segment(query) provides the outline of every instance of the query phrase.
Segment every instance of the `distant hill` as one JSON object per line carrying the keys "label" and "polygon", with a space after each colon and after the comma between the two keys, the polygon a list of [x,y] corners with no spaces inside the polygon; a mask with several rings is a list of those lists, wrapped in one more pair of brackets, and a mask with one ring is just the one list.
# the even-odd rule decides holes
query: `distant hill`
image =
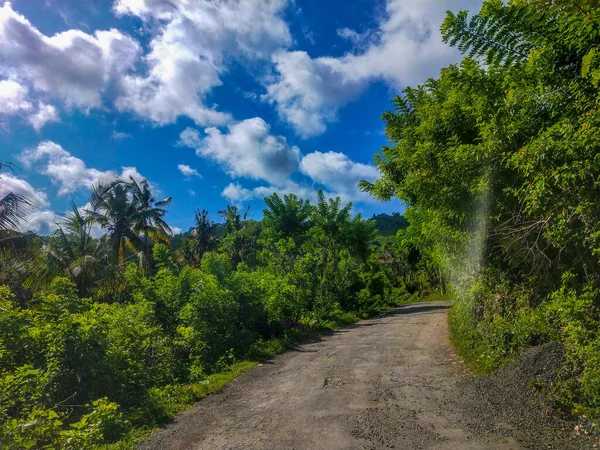
{"label": "distant hill", "polygon": [[409,224],[403,215],[397,213],[393,213],[390,215],[383,213],[384,214],[373,215],[371,219],[376,222],[376,227],[378,231],[381,236],[392,236],[396,234],[398,230],[407,228]]}

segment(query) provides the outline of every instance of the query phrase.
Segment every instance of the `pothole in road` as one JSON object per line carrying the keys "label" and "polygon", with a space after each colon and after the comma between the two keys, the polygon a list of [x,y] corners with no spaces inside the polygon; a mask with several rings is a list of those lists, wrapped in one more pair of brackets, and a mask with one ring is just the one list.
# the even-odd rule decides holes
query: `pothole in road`
{"label": "pothole in road", "polygon": [[324,383],[324,388],[334,388],[339,387],[345,384],[344,380],[341,377],[337,376],[333,376],[325,378]]}

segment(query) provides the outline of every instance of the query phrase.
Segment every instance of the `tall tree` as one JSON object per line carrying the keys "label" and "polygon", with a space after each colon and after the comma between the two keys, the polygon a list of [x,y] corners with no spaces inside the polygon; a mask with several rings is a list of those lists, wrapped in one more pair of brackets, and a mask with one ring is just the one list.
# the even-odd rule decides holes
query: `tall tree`
{"label": "tall tree", "polygon": [[136,181],[133,177],[130,177],[129,187],[132,195],[132,202],[134,211],[133,224],[133,231],[142,237],[143,241],[143,246],[142,250],[146,261],[149,261],[150,255],[150,246],[148,240],[149,237],[152,242],[169,242],[172,231],[169,225],[165,222],[164,217],[168,211],[164,208],[172,203],[172,198],[170,197],[157,201],[154,197],[150,188],[149,182],[145,179],[140,182]]}
{"label": "tall tree", "polygon": [[214,225],[210,218],[207,210],[195,210],[194,226],[191,231],[194,250],[194,258],[197,264],[201,261],[205,253],[215,248],[216,244],[216,238],[214,235]]}
{"label": "tall tree", "polygon": [[313,209],[308,200],[299,199],[295,194],[290,194],[284,195],[283,201],[276,192],[269,197],[264,198],[267,208],[263,210],[264,215],[263,222],[266,233],[271,235],[275,239],[280,239],[293,238],[297,244],[301,243],[302,239],[312,225],[311,220],[311,216]]}
{"label": "tall tree", "polygon": [[243,217],[238,207],[234,205],[227,205],[225,210],[218,210],[218,214],[224,219],[226,228],[226,232],[229,234],[241,230],[243,226],[243,222],[247,220],[248,215],[250,207],[247,208],[243,215]]}
{"label": "tall tree", "polygon": [[167,241],[171,232],[170,228],[163,219],[166,212],[165,206],[171,202],[170,198],[156,202],[152,195],[147,181],[137,182],[132,178],[129,183],[121,181],[97,185],[92,190],[90,202],[91,208],[88,212],[96,223],[106,230],[120,266],[124,265],[128,248],[139,258],[141,266],[145,266],[149,255],[148,236],[153,242]]}

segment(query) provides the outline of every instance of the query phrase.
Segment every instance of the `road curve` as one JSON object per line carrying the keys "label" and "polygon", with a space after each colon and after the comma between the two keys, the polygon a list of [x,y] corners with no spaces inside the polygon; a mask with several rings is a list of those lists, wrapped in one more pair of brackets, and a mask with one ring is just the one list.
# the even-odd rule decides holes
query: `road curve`
{"label": "road curve", "polygon": [[473,423],[487,414],[485,402],[480,402],[477,415],[470,413],[464,403],[463,383],[469,379],[462,364],[454,355],[448,339],[447,312],[450,304],[443,302],[427,302],[401,307],[379,317],[342,328],[318,341],[291,349],[241,376],[221,392],[205,398],[171,424],[156,432],[138,449],[145,450],[229,449],[371,449],[388,448],[411,449],[503,449],[538,448],[559,448],[542,440],[530,439],[525,445],[519,438],[517,428],[501,423],[483,427]]}

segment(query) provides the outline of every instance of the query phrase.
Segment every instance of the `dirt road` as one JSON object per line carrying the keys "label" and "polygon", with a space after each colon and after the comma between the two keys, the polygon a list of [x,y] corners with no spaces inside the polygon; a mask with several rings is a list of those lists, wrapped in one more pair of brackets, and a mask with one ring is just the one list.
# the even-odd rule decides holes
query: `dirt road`
{"label": "dirt road", "polygon": [[375,319],[363,321],[335,332],[319,341],[292,349],[243,375],[224,390],[203,400],[168,426],[157,432],[139,448],[144,450],[221,449],[374,449],[384,448],[417,449],[421,448],[450,449],[585,448],[581,441],[573,440],[571,431],[557,429],[551,414],[542,407],[534,396],[518,400],[524,411],[509,411],[493,399],[505,399],[511,405],[515,394],[525,398],[529,394],[504,392],[488,399],[454,355],[449,343],[446,316],[449,305],[441,301],[405,306]]}

